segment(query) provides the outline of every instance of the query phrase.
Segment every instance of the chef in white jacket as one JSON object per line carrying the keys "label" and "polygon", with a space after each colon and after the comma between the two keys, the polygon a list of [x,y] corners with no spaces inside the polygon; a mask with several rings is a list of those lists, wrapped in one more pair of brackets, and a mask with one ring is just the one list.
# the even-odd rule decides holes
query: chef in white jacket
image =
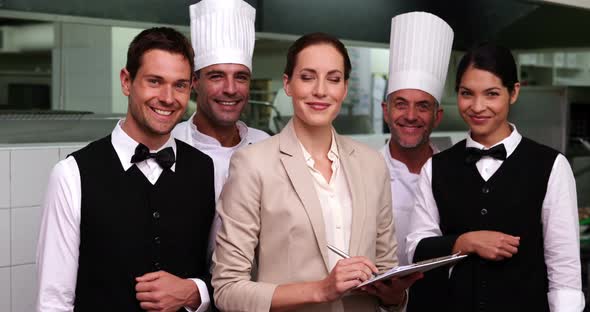
{"label": "chef in white jacket", "polygon": [[398,249],[397,253],[400,264],[408,264],[409,260],[405,253],[406,237],[409,232],[409,211],[413,209],[416,186],[420,171],[425,162],[438,150],[430,141],[430,133],[442,120],[443,110],[440,104],[446,79],[453,39],[453,32],[450,26],[437,16],[423,12],[413,12],[396,16],[392,20],[390,43],[390,62],[387,100],[382,103],[383,114],[391,132],[390,140],[381,150],[390,171],[392,194],[392,204],[395,221]]}
{"label": "chef in white jacket", "polygon": [[[195,80],[194,89],[197,95],[197,111],[186,121],[178,124],[172,132],[173,136],[200,150],[212,158],[214,164],[215,184],[215,200],[217,201],[228,175],[229,162],[232,155],[237,149],[270,137],[266,132],[249,127],[238,119],[248,102],[252,68],[252,60],[255,38],[255,9],[243,0],[203,0],[189,7],[190,14],[191,40],[195,55]],[[216,230],[220,225],[217,215],[212,228],[209,247],[211,255],[215,241]]]}
{"label": "chef in white jacket", "polygon": [[188,120],[177,125],[173,132],[174,137],[186,142],[210,156],[213,160],[215,168],[215,193],[218,198],[228,173],[229,161],[234,151],[242,147],[267,138],[268,134],[260,130],[250,128],[243,122],[239,120],[240,115],[248,103],[252,66],[252,59],[255,37],[254,23],[255,19],[255,9],[243,0],[203,0],[190,6],[191,30],[191,40],[195,55],[195,67],[196,79],[194,87],[197,97],[197,111]]}
{"label": "chef in white jacket", "polygon": [[[430,133],[441,121],[444,112],[440,105],[448,69],[453,39],[453,32],[450,26],[437,16],[423,12],[413,12],[395,16],[392,20],[390,43],[390,57],[388,89],[386,101],[382,103],[383,114],[391,132],[390,140],[381,150],[389,170],[392,194],[392,204],[395,226],[395,232],[398,245],[397,254],[401,266],[411,262],[406,253],[406,238],[411,231],[410,224],[411,211],[414,207],[415,194],[420,171],[425,162],[438,150],[430,141]],[[430,292],[427,286],[430,273],[426,274],[424,279],[416,282],[410,290],[408,311],[426,311],[430,308],[419,305],[437,301],[422,300],[416,303],[415,299],[420,298],[417,288],[424,286],[424,292]]]}

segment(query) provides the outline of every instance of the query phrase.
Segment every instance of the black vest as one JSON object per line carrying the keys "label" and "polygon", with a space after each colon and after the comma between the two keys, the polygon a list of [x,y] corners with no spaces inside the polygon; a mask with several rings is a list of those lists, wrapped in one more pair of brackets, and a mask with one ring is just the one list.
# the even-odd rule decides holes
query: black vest
{"label": "black vest", "polygon": [[135,164],[125,172],[111,142],[111,137],[107,136],[72,154],[79,168],[81,179],[81,215],[79,256],[74,311],[142,311],[135,297],[135,278],[147,273],[162,270],[182,278],[201,278],[210,284],[207,256],[208,237],[214,215],[214,180],[212,159],[183,142],[176,140],[177,152],[175,172],[164,170],[155,185],[151,184]]}
{"label": "black vest", "polygon": [[465,164],[465,141],[460,142],[448,150],[434,156],[432,162],[432,188],[440,216],[440,227],[443,237],[423,239],[418,245],[415,259],[449,254],[457,237],[466,232],[481,230],[497,231],[520,237],[520,245],[517,253],[512,258],[500,261],[487,261],[473,254],[454,267],[449,282],[449,311],[549,311],[547,298],[548,286],[547,270],[544,262],[543,229],[541,221],[542,204],[546,193],[548,180],[558,152],[524,137],[515,150],[487,182],[482,179],[474,163],[470,165]]}

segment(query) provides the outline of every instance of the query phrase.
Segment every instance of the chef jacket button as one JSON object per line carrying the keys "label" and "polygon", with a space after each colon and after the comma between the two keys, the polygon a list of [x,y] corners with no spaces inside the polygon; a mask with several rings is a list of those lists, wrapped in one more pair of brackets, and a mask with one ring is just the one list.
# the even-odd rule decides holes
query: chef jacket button
{"label": "chef jacket button", "polygon": [[153,265],[156,270],[160,270],[161,268],[161,264],[158,262],[154,262]]}
{"label": "chef jacket button", "polygon": [[483,208],[480,212],[482,216],[484,216],[488,213],[487,209]]}
{"label": "chef jacket button", "polygon": [[488,186],[484,186],[483,188],[482,186],[482,193],[487,194],[490,192],[490,188]]}
{"label": "chef jacket button", "polygon": [[154,211],[152,215],[155,220],[156,218],[156,220],[160,218],[160,213],[158,211]]}
{"label": "chef jacket button", "polygon": [[160,244],[161,241],[159,236],[155,236],[157,237],[154,237],[154,243],[156,244]]}

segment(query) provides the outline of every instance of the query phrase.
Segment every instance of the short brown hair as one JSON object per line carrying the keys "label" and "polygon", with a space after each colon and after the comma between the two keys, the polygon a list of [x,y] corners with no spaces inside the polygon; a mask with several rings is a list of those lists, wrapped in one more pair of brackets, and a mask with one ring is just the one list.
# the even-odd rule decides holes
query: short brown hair
{"label": "short brown hair", "polygon": [[351,69],[351,62],[344,44],[336,38],[326,33],[317,32],[304,35],[295,41],[289,48],[287,55],[287,61],[284,73],[290,80],[293,74],[294,67],[296,66],[296,59],[298,54],[305,48],[313,45],[326,44],[333,46],[342,56],[344,61],[344,80],[349,80]]}
{"label": "short brown hair", "polygon": [[130,75],[133,81],[141,65],[142,58],[145,53],[151,50],[163,50],[175,54],[179,54],[186,58],[190,65],[192,74],[194,70],[194,52],[190,43],[186,37],[176,30],[168,27],[155,27],[144,30],[133,39],[127,51],[127,57],[126,68]]}

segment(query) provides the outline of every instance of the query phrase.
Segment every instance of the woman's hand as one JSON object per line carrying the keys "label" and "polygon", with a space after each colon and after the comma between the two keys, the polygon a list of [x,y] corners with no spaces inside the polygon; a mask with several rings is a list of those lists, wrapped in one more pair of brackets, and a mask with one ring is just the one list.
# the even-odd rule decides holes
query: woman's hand
{"label": "woman's hand", "polygon": [[329,276],[320,282],[320,289],[319,293],[321,302],[329,302],[338,299],[345,293],[373,276],[373,273],[377,273],[378,269],[376,267],[368,258],[361,256],[357,256],[346,259],[340,259],[330,273]]}
{"label": "woman's hand", "polygon": [[460,252],[463,254],[476,253],[482,258],[489,260],[499,261],[511,257],[518,252],[520,237],[518,237],[495,231],[474,231],[463,234],[457,239],[453,248],[453,253]]}
{"label": "woman's hand", "polygon": [[417,272],[401,278],[395,277],[391,279],[383,281],[378,281],[369,285],[361,287],[361,290],[365,291],[370,294],[378,297],[383,304],[388,305],[399,305],[404,302],[405,292],[414,282],[423,277],[423,273]]}
{"label": "woman's hand", "polygon": [[376,267],[367,257],[360,256],[339,260],[326,279],[315,281],[278,285],[273,294],[270,311],[291,311],[302,307],[308,304],[313,304],[329,302],[339,299],[343,294],[357,286],[364,281],[370,278],[378,271]]}

